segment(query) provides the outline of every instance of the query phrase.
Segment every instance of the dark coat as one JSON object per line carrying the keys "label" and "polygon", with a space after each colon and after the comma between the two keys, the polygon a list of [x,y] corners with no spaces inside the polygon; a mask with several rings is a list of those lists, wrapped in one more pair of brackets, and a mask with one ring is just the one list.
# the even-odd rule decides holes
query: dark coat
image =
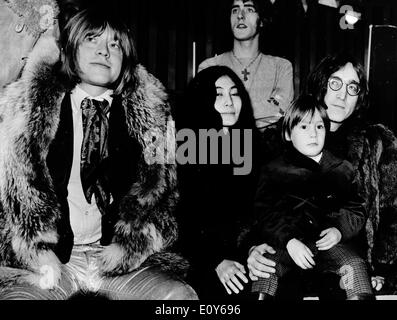
{"label": "dark coat", "polygon": [[[55,266],[60,263],[53,253],[54,250],[62,263],[68,262],[73,241],[66,196],[72,160],[73,144],[72,117],[68,91],[57,68],[59,52],[54,42],[50,41],[36,48],[29,58],[22,77],[16,82],[5,88],[0,97],[0,206],[0,265],[24,268],[37,271],[44,260]],[[165,135],[170,118],[169,107],[164,89],[160,82],[140,66],[136,69],[137,86],[114,98],[110,115],[109,143],[110,165],[107,173],[111,184],[111,192],[114,199],[110,209],[102,218],[102,244],[108,245],[101,254],[101,269],[106,275],[122,274],[140,267],[144,261],[169,247],[177,237],[177,225],[172,213],[178,196],[176,188],[176,165],[163,162],[150,164],[145,160],[146,150],[152,150],[150,130],[155,130]]]}
{"label": "dark coat", "polygon": [[256,180],[254,175],[234,176],[231,170],[220,165],[210,165],[198,167],[181,167],[179,171],[181,200],[178,207],[178,216],[180,223],[180,243],[183,255],[191,261],[192,266],[201,266],[207,269],[214,270],[220,262],[226,259],[238,261],[244,263],[241,256],[237,250],[237,239],[240,229],[252,215],[252,207],[254,196]]}
{"label": "dark coat", "polygon": [[[227,294],[216,274],[215,268],[225,259],[239,262],[245,266],[244,258],[237,248],[237,239],[241,228],[251,218],[253,201],[256,187],[261,150],[259,133],[256,129],[248,95],[241,82],[239,90],[242,102],[242,106],[238,121],[229,128],[230,132],[228,136],[222,134],[222,119],[218,111],[213,107],[216,95],[215,82],[219,77],[228,73],[220,67],[212,67],[200,72],[190,84],[181,105],[176,111],[176,125],[178,129],[188,128],[194,132],[196,137],[200,137],[200,130],[212,130],[220,134],[219,142],[230,137],[230,146],[235,147],[244,143],[244,129],[251,132],[252,153],[249,158],[252,163],[251,171],[245,175],[235,175],[234,169],[240,166],[231,159],[230,163],[218,164],[178,164],[178,180],[180,195],[177,212],[180,234],[178,241],[178,250],[189,260],[191,267],[190,282],[201,298],[225,298]],[[195,147],[197,160],[204,147],[197,138]],[[222,155],[222,143],[218,144],[219,163]],[[236,85],[240,81],[236,75],[230,75]]]}
{"label": "dark coat", "polygon": [[290,147],[283,155],[263,167],[254,206],[256,221],[253,228],[254,238],[258,243],[266,242],[273,246],[285,248],[288,241],[294,238],[304,241],[317,241],[322,230],[333,227],[337,228],[342,233],[342,241],[348,241],[359,233],[363,227],[366,219],[363,201],[358,195],[357,187],[354,181],[354,172],[351,164],[346,161],[337,158],[325,150],[319,163],[297,152],[294,148]]}
{"label": "dark coat", "polygon": [[179,235],[177,250],[189,261],[191,268],[187,278],[201,299],[226,298],[227,294],[216,274],[216,268],[224,259],[236,261],[245,266],[245,255],[237,246],[237,240],[241,229],[252,216],[252,208],[257,180],[254,172],[248,175],[234,176],[231,168],[227,165],[187,165],[178,167],[178,181],[180,188],[180,201],[177,208],[177,217],[179,225]]}
{"label": "dark coat", "polygon": [[327,148],[336,155],[350,161],[355,169],[356,179],[359,183],[362,196],[365,200],[365,207],[368,214],[368,219],[366,223],[365,232],[367,247],[367,258],[376,274],[383,274],[385,266],[391,266],[397,262],[397,139],[391,130],[381,124],[367,124],[353,118],[345,123],[335,132],[331,133],[327,139]]}
{"label": "dark coat", "polygon": [[[362,119],[355,119],[354,115],[345,121],[337,131],[328,133],[326,140],[326,148],[339,158],[348,160],[353,166],[355,174],[355,179],[358,183],[361,196],[365,201],[365,208],[368,217],[363,234],[364,242],[367,258],[372,270],[377,274],[387,273],[397,264],[397,139],[394,133],[384,125],[367,123]],[[281,129],[282,118],[278,123],[264,132],[264,141],[266,145],[263,150],[268,159],[273,159],[282,153]],[[250,227],[246,227],[243,233],[244,235]]]}

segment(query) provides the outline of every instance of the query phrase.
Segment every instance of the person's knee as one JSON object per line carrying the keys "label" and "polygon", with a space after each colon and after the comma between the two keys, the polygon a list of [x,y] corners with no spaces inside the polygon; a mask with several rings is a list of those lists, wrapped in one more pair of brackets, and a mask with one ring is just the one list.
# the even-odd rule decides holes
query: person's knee
{"label": "person's knee", "polygon": [[18,287],[4,289],[0,291],[0,300],[28,300],[32,301],[39,300],[44,300],[44,295],[41,291],[43,290],[37,289],[35,291],[35,288],[26,286],[27,287],[16,286]]}
{"label": "person's knee", "polygon": [[178,280],[168,279],[165,277],[152,283],[151,287],[139,288],[142,294],[141,298],[153,300],[198,300],[198,296],[191,286],[183,282]]}
{"label": "person's knee", "polygon": [[198,296],[194,289],[188,284],[181,280],[178,280],[170,277],[166,274],[159,273],[156,278],[157,279],[154,290],[151,290],[152,294],[152,299],[157,300],[198,300]]}
{"label": "person's knee", "polygon": [[173,280],[171,280],[166,283],[163,283],[160,287],[161,289],[159,293],[163,296],[161,297],[160,295],[159,299],[164,300],[198,300],[198,297],[196,293],[191,286],[181,281]]}
{"label": "person's knee", "polygon": [[[191,286],[187,284],[183,281],[173,277],[168,274],[155,269],[150,268],[139,272],[131,273],[127,278],[122,278],[122,282],[111,282],[111,285],[101,289],[111,293],[111,299],[115,298],[149,300],[197,300],[198,296]],[[121,286],[123,290],[118,289]]]}
{"label": "person's knee", "polygon": [[360,286],[364,287],[366,291],[371,291],[370,278],[368,273],[368,269],[365,260],[359,257],[352,257],[345,262],[339,269],[339,273],[341,277],[341,284],[344,289],[350,289],[359,284]]}
{"label": "person's knee", "polygon": [[162,271],[156,270],[152,275],[156,280],[155,290],[153,292],[153,299],[158,300],[198,300],[198,296],[194,289],[188,284],[186,282],[174,277],[167,273],[163,273]]}

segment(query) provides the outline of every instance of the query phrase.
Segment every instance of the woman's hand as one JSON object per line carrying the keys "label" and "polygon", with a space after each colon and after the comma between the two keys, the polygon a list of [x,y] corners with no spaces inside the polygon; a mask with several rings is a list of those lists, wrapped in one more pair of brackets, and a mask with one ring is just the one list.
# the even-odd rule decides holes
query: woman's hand
{"label": "woman's hand", "polygon": [[320,235],[321,239],[316,242],[316,246],[318,249],[323,251],[328,250],[340,242],[342,236],[340,232],[337,228],[333,227],[321,231]]}
{"label": "woman's hand", "polygon": [[303,269],[312,269],[315,264],[314,260],[313,259],[314,256],[310,249],[303,243],[300,241],[294,238],[295,239],[292,239],[288,242],[286,247],[289,254],[293,260],[297,265]]}
{"label": "woman's hand", "polygon": [[217,273],[218,277],[225,288],[228,294],[232,294],[232,291],[237,294],[242,290],[243,290],[243,286],[240,281],[241,280],[248,284],[248,280],[245,274],[246,272],[244,266],[239,263],[235,261],[225,259],[215,269]]}
{"label": "woman's hand", "polygon": [[276,273],[274,268],[276,264],[275,262],[263,256],[264,253],[268,253],[272,254],[276,253],[274,249],[265,243],[258,246],[252,247],[249,252],[249,256],[247,260],[247,266],[249,270],[249,276],[252,281],[255,281],[259,279],[259,277],[264,278],[269,278],[271,273]]}

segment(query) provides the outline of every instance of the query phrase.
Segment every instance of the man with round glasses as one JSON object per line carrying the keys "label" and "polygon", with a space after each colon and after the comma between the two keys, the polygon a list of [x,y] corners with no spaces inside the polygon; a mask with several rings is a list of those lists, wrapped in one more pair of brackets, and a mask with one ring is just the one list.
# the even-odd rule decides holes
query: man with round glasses
{"label": "man with round glasses", "polygon": [[347,63],[347,64],[329,76],[328,83],[329,90],[325,93],[324,101],[328,108],[327,111],[329,117],[331,121],[331,131],[335,131],[339,128],[343,121],[349,117],[353,112],[358,100],[358,95],[360,92],[360,80],[356,71],[351,63]]}
{"label": "man with round glasses", "polygon": [[[397,195],[396,191],[397,161],[397,139],[393,132],[382,124],[377,124],[372,122],[368,113],[368,89],[364,69],[357,59],[346,53],[341,53],[327,56],[311,71],[305,86],[305,92],[312,95],[326,106],[328,116],[331,123],[330,131],[326,143],[327,149],[340,158],[345,159],[352,163],[355,170],[355,177],[360,185],[360,191],[364,200],[368,218],[365,227],[359,235],[354,244],[368,261],[372,275],[372,287],[377,291],[381,290],[386,281],[395,275],[397,244],[395,240],[397,232]],[[247,264],[250,280],[256,280],[260,277],[268,277],[274,270],[275,263],[263,257],[263,252],[271,252],[267,244],[263,243],[251,248]],[[395,290],[395,282],[385,287]],[[328,297],[330,292],[321,293]]]}

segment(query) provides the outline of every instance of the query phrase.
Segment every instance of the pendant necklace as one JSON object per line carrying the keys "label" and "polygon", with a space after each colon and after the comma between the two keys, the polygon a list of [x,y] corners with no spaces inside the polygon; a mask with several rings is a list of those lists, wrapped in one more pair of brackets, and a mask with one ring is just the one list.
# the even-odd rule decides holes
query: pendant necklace
{"label": "pendant necklace", "polygon": [[250,71],[249,73],[248,69],[256,60],[259,56],[260,55],[260,51],[258,51],[258,54],[251,60],[247,66],[244,66],[239,59],[239,57],[238,59],[232,50],[232,54],[233,56],[243,68],[243,70],[241,72],[243,76],[243,80],[246,81],[248,81],[248,75],[250,75]]}

